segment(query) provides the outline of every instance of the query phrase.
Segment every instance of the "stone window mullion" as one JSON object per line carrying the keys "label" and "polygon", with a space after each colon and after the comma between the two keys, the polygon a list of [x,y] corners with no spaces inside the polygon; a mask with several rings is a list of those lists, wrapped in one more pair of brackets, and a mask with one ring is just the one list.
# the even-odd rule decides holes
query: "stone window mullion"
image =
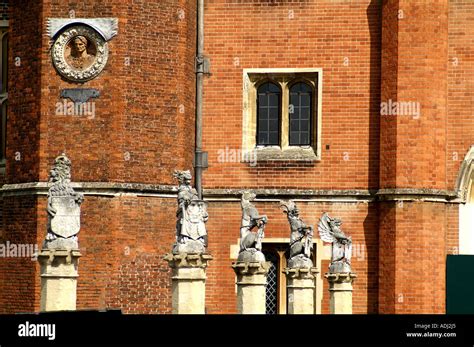
{"label": "stone window mullion", "polygon": [[280,83],[282,91],[282,109],[281,122],[282,122],[281,126],[280,141],[282,149],[289,147],[288,129],[289,131],[289,98],[288,81],[281,81]]}

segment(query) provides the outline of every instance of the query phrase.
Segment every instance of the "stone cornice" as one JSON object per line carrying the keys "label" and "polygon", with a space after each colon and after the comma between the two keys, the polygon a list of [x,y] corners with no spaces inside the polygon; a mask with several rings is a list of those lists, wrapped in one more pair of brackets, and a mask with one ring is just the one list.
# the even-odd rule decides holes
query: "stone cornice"
{"label": "stone cornice", "polygon": [[[178,187],[169,185],[161,185],[134,183],[93,182],[74,182],[70,184],[74,189],[87,195],[111,196],[128,195],[153,196],[176,197]],[[0,196],[25,195],[47,195],[49,188],[52,184],[45,182],[28,182],[30,183],[8,184],[3,185],[0,191]]]}
{"label": "stone cornice", "polygon": [[456,192],[452,191],[433,189],[425,189],[403,188],[392,188],[390,189],[379,189],[376,194],[378,200],[387,201],[417,201],[422,200],[422,201],[445,202],[457,202],[453,200],[457,198]]}
{"label": "stone cornice", "polygon": [[[453,191],[430,189],[421,189],[405,188],[370,190],[359,189],[347,190],[323,189],[261,189],[243,188],[239,189],[231,188],[229,189],[204,189],[204,199],[210,201],[239,201],[241,192],[245,190],[251,190],[257,194],[257,201],[278,201],[285,198],[291,198],[296,201],[308,201],[355,202],[391,201],[426,201],[460,203],[464,201]],[[134,183],[90,182],[72,182],[72,188],[86,195],[107,196],[111,197],[124,195],[166,197],[176,198],[177,186]],[[30,183],[6,184],[0,188],[0,196],[37,195],[47,195],[51,183],[43,182],[28,182]]]}

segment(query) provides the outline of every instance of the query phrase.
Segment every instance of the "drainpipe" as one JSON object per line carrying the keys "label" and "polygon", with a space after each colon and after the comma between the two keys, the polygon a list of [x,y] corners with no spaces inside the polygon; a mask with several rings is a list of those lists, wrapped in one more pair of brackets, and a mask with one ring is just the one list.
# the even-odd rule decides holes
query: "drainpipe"
{"label": "drainpipe", "polygon": [[202,151],[202,145],[203,101],[203,81],[205,72],[205,58],[203,54],[204,48],[204,0],[197,0],[197,43],[196,66],[196,87],[195,128],[195,156],[194,160],[195,176],[195,184],[199,199],[202,199],[202,177],[203,169],[207,167],[207,153]]}

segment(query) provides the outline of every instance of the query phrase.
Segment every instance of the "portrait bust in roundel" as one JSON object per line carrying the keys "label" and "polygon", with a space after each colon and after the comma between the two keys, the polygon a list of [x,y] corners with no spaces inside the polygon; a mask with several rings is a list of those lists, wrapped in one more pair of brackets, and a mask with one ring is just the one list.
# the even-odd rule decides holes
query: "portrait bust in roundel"
{"label": "portrait bust in roundel", "polygon": [[88,40],[85,36],[79,35],[72,38],[69,42],[66,47],[65,57],[68,64],[73,68],[77,70],[84,70],[91,66],[94,63],[96,55],[96,48],[92,41]]}

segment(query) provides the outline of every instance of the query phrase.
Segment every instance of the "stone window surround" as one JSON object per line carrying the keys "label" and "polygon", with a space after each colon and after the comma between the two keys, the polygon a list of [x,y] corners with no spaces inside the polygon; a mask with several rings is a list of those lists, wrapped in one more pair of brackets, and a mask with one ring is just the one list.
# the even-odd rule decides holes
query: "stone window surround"
{"label": "stone window surround", "polygon": [[[252,151],[256,150],[257,157],[257,161],[273,161],[277,160],[306,161],[321,161],[321,132],[322,110],[322,84],[323,72],[322,68],[255,68],[255,69],[243,69],[243,112],[242,135],[242,150],[245,155],[250,155]],[[257,110],[256,100],[257,88],[263,80],[276,82],[282,88],[282,109],[280,146],[256,146]],[[289,96],[289,84],[300,81],[304,81],[312,85],[315,92],[313,97],[316,104],[313,115],[312,122],[312,145],[308,146],[289,146],[289,116],[288,112]]]}

